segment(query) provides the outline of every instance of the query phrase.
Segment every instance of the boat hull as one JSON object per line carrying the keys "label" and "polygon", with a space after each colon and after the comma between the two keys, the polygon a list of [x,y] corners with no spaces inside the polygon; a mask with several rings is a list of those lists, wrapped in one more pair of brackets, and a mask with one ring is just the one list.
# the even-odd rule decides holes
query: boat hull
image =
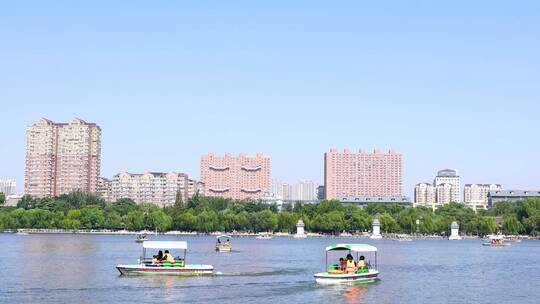
{"label": "boat hull", "polygon": [[499,247],[503,247],[511,245],[509,244],[504,243],[502,244],[496,244],[486,243],[482,243],[483,246]]}
{"label": "boat hull", "polygon": [[158,275],[181,276],[194,276],[213,275],[213,266],[209,265],[187,265],[184,267],[169,267],[155,266],[133,265],[117,265],[116,267],[121,274],[126,276],[139,275]]}
{"label": "boat hull", "polygon": [[319,273],[314,275],[316,282],[320,284],[346,284],[369,283],[378,281],[378,276],[379,272],[375,270],[371,270],[366,273],[344,274],[331,274],[327,272]]}
{"label": "boat hull", "polygon": [[232,246],[222,245],[217,245],[216,247],[216,251],[221,252],[231,252],[232,250]]}

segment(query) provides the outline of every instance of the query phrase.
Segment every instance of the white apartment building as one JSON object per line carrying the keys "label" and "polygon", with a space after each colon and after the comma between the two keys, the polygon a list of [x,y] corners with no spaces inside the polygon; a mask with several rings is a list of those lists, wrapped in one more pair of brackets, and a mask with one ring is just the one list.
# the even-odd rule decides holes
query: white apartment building
{"label": "white apartment building", "polygon": [[431,184],[427,183],[420,183],[415,186],[415,197],[414,206],[424,206],[428,207],[435,208],[436,202],[436,191],[435,187]]}
{"label": "white apartment building", "polygon": [[16,194],[17,191],[16,186],[16,181],[9,179],[5,180],[0,180],[0,192],[5,194],[6,197],[9,196]]}
{"label": "white apartment building", "polygon": [[489,191],[496,191],[502,188],[500,184],[466,184],[464,187],[464,203],[469,207],[476,211],[476,210],[481,209],[487,209],[488,203],[488,195]]}
{"label": "white apartment building", "polygon": [[187,175],[183,173],[178,173],[172,172],[168,173],[150,172],[142,174],[135,174],[124,172],[114,176],[111,183],[112,200],[115,201],[122,198],[129,198],[138,203],[153,203],[161,206],[174,205],[178,191],[180,191],[183,201],[187,203],[188,195],[189,180]]}
{"label": "white apartment building", "polygon": [[438,192],[438,190],[440,185],[446,184],[445,186],[440,188],[445,191],[449,191],[449,197],[447,197],[447,193],[445,192],[440,195],[441,199],[445,200],[439,200],[439,195],[437,192],[437,203],[442,204],[446,204],[450,202],[460,202],[460,177],[457,170],[451,169],[445,169],[439,171],[434,181],[434,185]]}
{"label": "white apartment building", "polygon": [[443,206],[441,205],[447,204],[454,201],[452,197],[453,197],[454,190],[454,186],[450,184],[444,183],[443,183],[436,186],[436,202],[438,206]]}
{"label": "white apartment building", "polygon": [[295,182],[291,183],[287,183],[273,178],[271,185],[271,192],[274,197],[280,198],[285,201],[306,201],[313,202],[318,200],[318,190],[319,184],[313,181],[309,180],[302,180]]}

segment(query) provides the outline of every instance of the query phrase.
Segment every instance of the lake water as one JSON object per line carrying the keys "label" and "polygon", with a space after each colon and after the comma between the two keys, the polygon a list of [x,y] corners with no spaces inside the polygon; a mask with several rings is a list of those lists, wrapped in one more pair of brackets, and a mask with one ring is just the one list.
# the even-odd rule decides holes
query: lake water
{"label": "lake water", "polygon": [[[151,236],[153,240],[188,240],[188,263],[212,264],[218,274],[211,277],[121,277],[114,265],[124,263],[136,263],[141,251],[141,245],[134,242],[135,236],[91,235],[28,235],[0,234],[0,302],[7,303],[185,303],[206,303],[218,300],[222,303],[383,303],[540,303],[540,241],[525,241],[501,248],[481,246],[481,240],[448,241],[444,240],[420,240],[412,242],[338,238],[310,238],[304,239],[276,238],[267,241],[250,238],[232,238],[234,253],[215,253],[214,248],[215,237],[185,237]],[[324,246],[337,242],[356,242],[373,244],[379,248],[378,261],[381,281],[373,284],[354,286],[321,286],[314,283],[313,274],[324,270],[325,257]]]}

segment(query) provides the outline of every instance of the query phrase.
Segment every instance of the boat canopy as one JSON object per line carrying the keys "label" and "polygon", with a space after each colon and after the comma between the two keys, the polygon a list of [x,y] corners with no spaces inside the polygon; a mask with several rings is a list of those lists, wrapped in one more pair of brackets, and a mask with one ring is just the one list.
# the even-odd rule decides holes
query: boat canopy
{"label": "boat canopy", "polygon": [[365,244],[334,244],[327,247],[326,246],[326,251],[343,250],[349,250],[357,252],[376,252],[377,248],[371,245]]}
{"label": "boat canopy", "polygon": [[491,240],[501,240],[505,238],[501,235],[490,235],[489,238]]}
{"label": "boat canopy", "polygon": [[228,239],[233,238],[231,236],[227,235],[220,235],[215,237],[218,239],[223,238],[230,238]]}
{"label": "boat canopy", "polygon": [[154,249],[187,249],[187,242],[183,241],[144,241],[143,244],[143,248]]}

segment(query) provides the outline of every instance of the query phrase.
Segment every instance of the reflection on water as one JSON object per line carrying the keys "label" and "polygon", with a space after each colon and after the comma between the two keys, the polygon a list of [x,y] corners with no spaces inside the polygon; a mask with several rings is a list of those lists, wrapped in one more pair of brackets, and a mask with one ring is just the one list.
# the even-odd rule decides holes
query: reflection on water
{"label": "reflection on water", "polygon": [[[214,249],[215,241],[214,237],[154,237],[159,240],[188,240],[188,264],[213,264],[218,275],[207,277],[176,277],[164,276],[122,277],[115,268],[116,264],[135,263],[141,252],[141,245],[134,242],[132,236],[50,235],[27,235],[0,234],[0,302],[19,303],[115,303],[119,302],[140,303],[176,303],[183,302],[206,303],[218,300],[222,303],[236,303],[241,302],[262,304],[269,303],[436,303],[487,303],[506,302],[537,303],[536,291],[540,290],[540,267],[537,261],[540,254],[540,242],[527,241],[505,248],[483,247],[478,239],[453,242],[441,240],[402,242],[331,238],[301,239],[276,238],[269,240],[259,240],[247,238],[232,238],[235,253],[217,253]],[[313,274],[324,270],[326,245],[337,242],[360,242],[372,244],[379,248],[378,259],[381,282],[372,284],[327,286],[316,285]],[[512,262],[511,267],[499,267]],[[507,280],[518,276],[520,280]]]}
{"label": "reflection on water", "polygon": [[358,286],[347,286],[346,290],[345,291],[345,299],[346,303],[365,303],[365,299],[366,287],[364,286],[360,286],[356,285]]}

